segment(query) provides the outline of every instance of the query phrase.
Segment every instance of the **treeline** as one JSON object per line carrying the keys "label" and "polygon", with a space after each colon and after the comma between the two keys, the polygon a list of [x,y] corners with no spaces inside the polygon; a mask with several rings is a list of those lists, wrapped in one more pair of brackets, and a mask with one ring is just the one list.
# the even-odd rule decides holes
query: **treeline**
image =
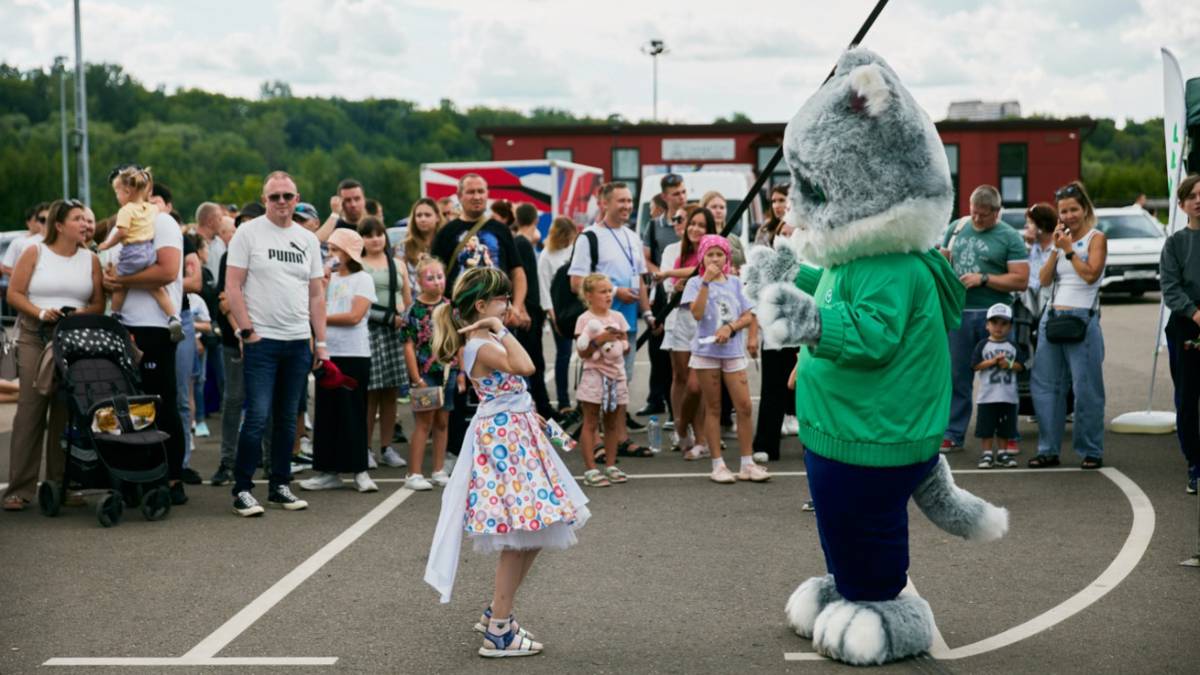
{"label": "treeline", "polygon": [[[563,110],[536,109],[528,113],[482,107],[460,110],[448,99],[428,110],[398,99],[349,100],[293,97],[286,83],[264,83],[259,101],[191,89],[168,93],[163,89],[147,89],[114,64],[93,64],[86,67],[92,202],[99,217],[115,212],[116,204],[106,178],[111,167],[130,160],[152,167],[157,178],[173,189],[177,206],[186,217],[205,199],[239,204],[257,198],[264,174],[281,167],[296,175],[302,195],[326,213],[328,197],[339,179],[352,175],[367,185],[369,195],[382,201],[387,219],[400,218],[417,195],[419,164],[426,162],[488,159],[490,149],[475,134],[480,127],[505,124],[606,123],[610,120],[576,116]],[[61,195],[58,76],[48,70],[20,70],[0,64],[0,229],[22,228],[22,210],[32,202]],[[1129,203],[1140,191],[1157,197],[1166,194],[1161,119],[1129,124],[1119,131],[1111,120],[1101,119],[1083,147],[1083,177],[1098,202]],[[73,120],[73,74],[67,73],[69,127]],[[76,169],[71,151],[71,185],[75,185]],[[717,122],[749,121],[743,114]]]}

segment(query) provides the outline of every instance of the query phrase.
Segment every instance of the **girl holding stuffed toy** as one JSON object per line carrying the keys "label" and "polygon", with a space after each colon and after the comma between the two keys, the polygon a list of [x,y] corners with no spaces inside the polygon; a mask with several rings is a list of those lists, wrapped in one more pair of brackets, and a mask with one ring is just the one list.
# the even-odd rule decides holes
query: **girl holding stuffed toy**
{"label": "girl holding stuffed toy", "polygon": [[510,306],[511,285],[506,274],[494,268],[480,267],[465,271],[457,280],[451,302],[438,307],[434,313],[434,357],[443,364],[452,362],[461,350],[461,364],[481,400],[445,491],[424,580],[440,592],[442,602],[449,602],[464,530],[478,552],[499,552],[493,598],[474,629],[485,636],[478,652],[483,657],[525,656],[540,653],[542,645],[517,624],[512,612],[515,595],[541,548],[568,548],[576,543],[575,531],[588,520],[587,499],[555,449],[566,434],[537,415],[523,378],[536,374],[531,358],[501,322]]}
{"label": "girl holding stuffed toy", "polygon": [[[615,287],[604,273],[593,273],[582,278],[580,293],[587,310],[578,319],[575,328],[576,349],[583,364],[583,371],[576,394],[584,415],[580,438],[585,465],[584,484],[590,487],[606,487],[614,483],[626,483],[627,475],[615,465],[618,443],[626,437],[625,411],[629,398],[624,362],[625,356],[629,350],[628,325],[622,313],[611,310]],[[595,449],[601,415],[604,421],[605,468],[603,474],[595,466]]]}
{"label": "girl holding stuffed toy", "polygon": [[[769,480],[770,475],[764,467],[755,463],[752,456],[751,404],[746,369],[747,333],[751,337],[750,344],[757,347],[756,325],[751,313],[752,304],[743,291],[740,279],[730,274],[730,251],[728,241],[719,235],[705,235],[699,243],[699,258],[703,273],[690,279],[684,289],[680,306],[688,308],[698,325],[688,366],[697,372],[702,392],[702,404],[705,408],[704,433],[713,458],[710,479],[718,483],[733,483],[739,480],[762,482]],[[728,469],[721,455],[719,418],[722,379],[730,394],[737,415],[739,448],[741,457],[739,471],[736,475]]]}

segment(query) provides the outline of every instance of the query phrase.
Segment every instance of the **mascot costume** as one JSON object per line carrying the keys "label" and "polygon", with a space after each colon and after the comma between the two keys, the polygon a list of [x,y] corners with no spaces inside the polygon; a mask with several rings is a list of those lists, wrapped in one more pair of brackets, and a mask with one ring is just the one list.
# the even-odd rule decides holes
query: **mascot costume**
{"label": "mascot costume", "polygon": [[956,487],[939,448],[948,419],[951,384],[947,331],[959,324],[965,291],[946,259],[932,247],[951,217],[953,192],[945,152],[935,127],[882,58],[863,48],[844,53],[832,78],[807,101],[787,126],[783,149],[792,180],[790,221],[797,229],[792,239],[778,238],[775,248],[755,247],[744,275],[769,347],[805,345],[798,364],[796,398],[808,478],[828,574],[804,581],[785,605],[789,624],[824,656],[855,665],[878,664],[923,653],[932,647],[935,621],[927,601],[905,592],[909,559],[907,503],[911,496],[929,520],[955,536],[982,541],[1000,538],[1007,530],[1008,512]]}

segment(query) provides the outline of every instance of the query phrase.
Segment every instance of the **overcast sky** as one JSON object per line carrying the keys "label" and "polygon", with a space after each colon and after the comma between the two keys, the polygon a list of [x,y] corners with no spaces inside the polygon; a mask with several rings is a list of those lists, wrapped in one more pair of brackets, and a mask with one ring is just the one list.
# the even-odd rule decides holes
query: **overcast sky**
{"label": "overcast sky", "polygon": [[[736,2],[725,0],[609,0],[582,2],[571,0],[161,0],[82,0],[84,59],[118,63],[146,86],[191,87],[255,98],[263,80],[285,80],[296,95],[409,99],[428,107],[447,97],[461,107],[480,104],[521,109],[549,106],[603,117],[614,112],[632,120],[651,117],[651,59],[638,50],[651,37],[664,40],[671,52],[659,59],[659,118],[677,122],[707,122],[737,110],[757,121],[786,121],[821,81],[872,6],[875,0]],[[1186,76],[1200,76],[1200,2],[1179,0],[892,0],[864,44],[886,57],[935,120],[943,118],[950,100],[1017,99],[1025,114],[1086,115],[1136,119],[1162,115],[1160,46],[1169,46],[1179,58]],[[71,2],[64,0],[0,0],[0,61],[23,68],[49,66],[57,53],[74,58]]]}

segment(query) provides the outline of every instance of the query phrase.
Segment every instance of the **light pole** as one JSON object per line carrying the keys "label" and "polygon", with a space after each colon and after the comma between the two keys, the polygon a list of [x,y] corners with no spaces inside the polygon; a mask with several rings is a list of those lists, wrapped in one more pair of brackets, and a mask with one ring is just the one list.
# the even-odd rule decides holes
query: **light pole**
{"label": "light pole", "polygon": [[657,73],[657,60],[660,55],[669,53],[669,49],[665,45],[664,41],[657,39],[653,39],[642,45],[641,50],[642,52],[651,56],[653,65],[653,119],[657,121],[658,82]]}
{"label": "light pole", "polygon": [[89,161],[87,121],[87,108],[85,74],[85,68],[82,56],[82,49],[80,15],[80,0],[74,0],[76,79],[76,131],[79,135],[79,149],[77,163],[79,199],[85,204],[90,204]]}
{"label": "light pole", "polygon": [[61,165],[62,179],[62,195],[64,200],[69,198],[69,180],[68,135],[66,113],[65,63],[66,56],[56,56],[54,63],[54,68],[57,73],[59,82],[60,106]]}

